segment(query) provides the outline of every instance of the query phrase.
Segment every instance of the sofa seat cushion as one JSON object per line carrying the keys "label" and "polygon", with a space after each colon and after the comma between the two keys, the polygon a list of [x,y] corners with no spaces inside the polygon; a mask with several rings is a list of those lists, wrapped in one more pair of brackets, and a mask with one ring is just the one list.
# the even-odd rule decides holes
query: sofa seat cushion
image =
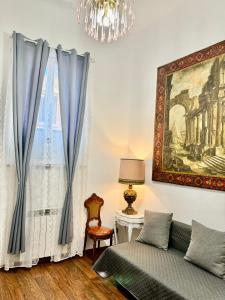
{"label": "sofa seat cushion", "polygon": [[138,299],[168,300],[225,300],[225,282],[204,270],[184,260],[183,253],[175,249],[171,248],[167,251],[162,250],[155,247],[137,242],[130,242],[116,245],[107,249],[100,257],[92,268],[101,275],[108,276],[113,275],[116,280]]}

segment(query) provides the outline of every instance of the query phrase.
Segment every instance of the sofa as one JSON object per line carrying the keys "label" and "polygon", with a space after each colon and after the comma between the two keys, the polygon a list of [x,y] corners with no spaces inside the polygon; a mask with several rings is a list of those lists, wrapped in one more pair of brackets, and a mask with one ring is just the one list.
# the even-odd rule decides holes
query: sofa
{"label": "sofa", "polygon": [[191,234],[191,226],[182,223],[174,220],[171,225],[169,245],[168,251],[163,250],[150,245],[134,241],[128,243],[124,243],[113,246],[106,249],[92,267],[100,276],[104,277],[114,276],[115,280],[131,294],[134,298],[142,300],[225,300],[225,281],[198,267],[185,260],[184,256],[189,246]]}

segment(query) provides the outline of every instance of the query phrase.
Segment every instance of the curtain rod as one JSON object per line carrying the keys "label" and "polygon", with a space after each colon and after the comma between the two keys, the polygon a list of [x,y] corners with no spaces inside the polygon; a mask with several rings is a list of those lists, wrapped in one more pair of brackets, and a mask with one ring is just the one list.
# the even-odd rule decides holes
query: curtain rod
{"label": "curtain rod", "polygon": [[[27,38],[26,38],[23,40],[34,43],[35,44],[37,44],[37,41]],[[91,57],[90,60],[91,63],[95,63],[95,59]],[[62,49],[62,51],[67,53],[71,53],[71,51]],[[50,48],[55,49],[54,47],[50,47],[49,45]],[[83,56],[84,58],[84,55],[80,55],[79,53],[79,56]]]}
{"label": "curtain rod", "polygon": [[[27,38],[26,38],[23,40],[36,44],[36,46],[38,42],[34,40]],[[95,59],[92,57],[91,56],[90,61],[91,63],[95,63]],[[67,53],[71,53],[71,51],[62,49],[62,51]],[[50,47],[49,45],[50,48],[55,49],[54,47]],[[79,56],[83,56],[84,58],[84,55],[80,55],[79,53]]]}

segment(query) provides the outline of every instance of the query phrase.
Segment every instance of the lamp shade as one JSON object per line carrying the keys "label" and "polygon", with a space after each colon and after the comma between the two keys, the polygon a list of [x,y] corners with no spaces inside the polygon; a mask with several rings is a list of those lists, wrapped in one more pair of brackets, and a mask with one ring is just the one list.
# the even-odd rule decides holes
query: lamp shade
{"label": "lamp shade", "polygon": [[123,184],[127,184],[136,185],[144,184],[145,180],[145,167],[144,160],[136,159],[122,159],[121,158],[120,163],[119,182]]}

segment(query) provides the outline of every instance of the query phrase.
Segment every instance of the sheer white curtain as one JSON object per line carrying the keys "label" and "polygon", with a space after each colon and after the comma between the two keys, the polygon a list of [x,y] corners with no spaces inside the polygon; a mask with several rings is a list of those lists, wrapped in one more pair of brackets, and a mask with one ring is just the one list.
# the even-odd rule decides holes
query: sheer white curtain
{"label": "sheer white curtain", "polygon": [[[12,83],[11,76],[9,76],[7,91],[7,96],[1,98],[2,116],[0,126],[0,135],[2,143],[0,149],[0,195],[1,199],[0,210],[0,267],[4,267],[7,270],[12,267],[20,266],[29,267],[38,263],[39,258],[50,256],[52,261],[59,261],[77,254],[82,256],[86,214],[83,205],[86,195],[87,168],[88,160],[88,131],[89,133],[88,114],[89,110],[87,105],[80,151],[73,186],[73,215],[74,237],[72,243],[65,246],[58,245],[58,239],[62,208],[66,190],[64,158],[59,101],[57,60],[55,50],[51,48],[42,91],[42,95],[34,141],[27,184],[26,227],[26,252],[18,255],[11,255],[7,254],[7,250],[12,216],[16,197],[16,172],[13,139],[12,116]],[[12,60],[11,60],[8,74],[12,75]],[[12,58],[12,46],[9,52]]]}

